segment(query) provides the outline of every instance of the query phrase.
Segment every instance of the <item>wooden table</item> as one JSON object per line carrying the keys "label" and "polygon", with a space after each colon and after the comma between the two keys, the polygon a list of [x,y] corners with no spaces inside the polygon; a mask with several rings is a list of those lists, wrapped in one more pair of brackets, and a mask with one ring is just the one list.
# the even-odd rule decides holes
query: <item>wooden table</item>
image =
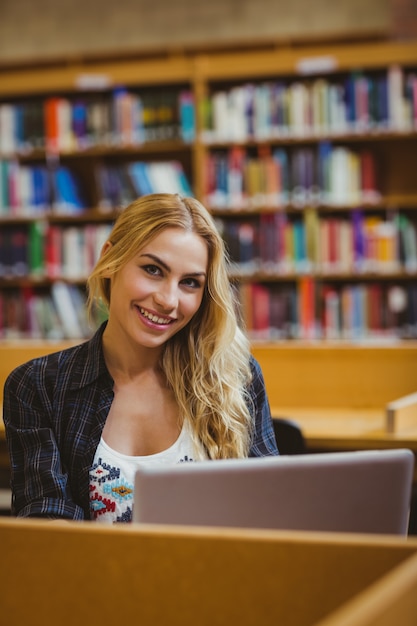
{"label": "wooden table", "polygon": [[315,450],[351,450],[389,448],[398,448],[405,447],[411,449],[417,454],[417,423],[409,428],[401,429],[394,433],[387,433],[385,425],[385,410],[380,409],[344,409],[339,407],[333,408],[312,408],[278,407],[272,406],[271,411],[273,416],[290,418],[298,422],[303,432],[308,449]]}

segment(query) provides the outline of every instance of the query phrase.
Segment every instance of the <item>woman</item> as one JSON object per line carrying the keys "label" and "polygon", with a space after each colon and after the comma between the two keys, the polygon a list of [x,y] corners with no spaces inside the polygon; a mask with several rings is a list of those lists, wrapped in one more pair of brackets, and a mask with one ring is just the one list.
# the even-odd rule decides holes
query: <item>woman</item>
{"label": "woman", "polygon": [[118,522],[131,520],[133,501],[133,476],[139,463],[175,463],[193,460],[275,455],[277,451],[263,378],[258,364],[250,355],[248,341],[238,327],[227,271],[223,242],[210,215],[197,200],[169,194],[152,194],[135,201],[120,214],[88,282],[90,312],[97,306],[106,307],[108,318],[88,342],[29,362],[15,369],[6,380],[4,398],[4,417],[12,471],[12,510],[15,515]]}

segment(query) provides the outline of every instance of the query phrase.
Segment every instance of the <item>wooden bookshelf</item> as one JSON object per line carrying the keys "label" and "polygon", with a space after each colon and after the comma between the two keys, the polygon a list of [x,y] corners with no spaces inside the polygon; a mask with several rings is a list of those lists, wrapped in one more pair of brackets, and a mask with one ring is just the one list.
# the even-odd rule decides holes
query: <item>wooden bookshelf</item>
{"label": "wooden bookshelf", "polygon": [[[24,103],[56,96],[64,97],[71,101],[100,94],[106,97],[120,87],[143,94],[160,92],[166,88],[177,90],[187,89],[193,94],[196,119],[196,132],[194,140],[190,142],[179,139],[154,140],[141,144],[101,143],[63,151],[52,156],[48,148],[18,149],[12,154],[0,154],[0,160],[12,157],[24,165],[49,163],[51,158],[67,164],[82,174],[82,181],[89,190],[89,205],[85,211],[75,216],[49,213],[43,214],[1,215],[0,226],[11,227],[41,220],[63,226],[111,223],[117,213],[115,209],[99,210],[93,172],[96,162],[126,163],[135,160],[149,161],[177,159],[182,164],[196,196],[205,202],[207,189],[206,164],[208,156],[215,150],[227,152],[235,146],[235,141],[207,141],[203,103],[217,91],[249,83],[256,85],[266,81],[284,81],[288,86],[295,82],[308,83],[319,77],[329,81],[344,80],[353,72],[363,72],[365,76],[382,75],[389,67],[400,66],[408,75],[417,72],[417,41],[401,42],[375,38],[368,41],[358,40],[335,42],[329,40],[261,45],[217,48],[151,51],[147,54],[125,56],[60,59],[31,66],[10,65],[0,67],[0,103]],[[355,152],[364,149],[373,151],[383,163],[383,171],[379,179],[378,200],[332,205],[322,199],[312,203],[321,222],[333,216],[348,219],[352,210],[359,205],[365,216],[375,216],[388,221],[394,213],[404,215],[413,228],[417,227],[417,180],[415,176],[415,158],[417,143],[417,125],[407,127],[347,129],[343,132],[259,137],[248,137],[239,145],[253,155],[264,148],[280,147],[289,151],[307,147],[315,149],[319,142],[328,141]],[[330,283],[339,290],[346,284],[371,283],[398,286],[406,291],[406,297],[413,297],[417,268],[400,268],[388,271],[323,271],[318,267],[308,271],[315,282],[323,284]],[[303,218],[303,208],[290,201],[278,207],[263,204],[256,206],[227,208],[215,205],[209,206],[216,218],[228,223],[231,219],[256,221],[260,215],[273,214],[280,210],[292,221]],[[299,290],[303,272],[264,271],[258,268],[256,272],[233,275],[244,282],[259,281],[265,285],[274,283],[278,286],[292,282],[295,290]],[[49,280],[18,276],[0,280],[0,289],[4,294],[24,286],[47,291]]]}

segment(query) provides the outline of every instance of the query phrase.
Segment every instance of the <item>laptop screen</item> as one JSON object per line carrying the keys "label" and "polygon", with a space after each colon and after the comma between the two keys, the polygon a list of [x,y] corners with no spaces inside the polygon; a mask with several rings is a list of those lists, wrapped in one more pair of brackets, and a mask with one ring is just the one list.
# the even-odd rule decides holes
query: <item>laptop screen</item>
{"label": "laptop screen", "polygon": [[138,469],[135,479],[133,522],[146,523],[241,527],[316,531],[373,533],[406,535],[413,475],[414,456],[411,450],[390,450],[346,452],[196,462],[172,466],[148,466]]}

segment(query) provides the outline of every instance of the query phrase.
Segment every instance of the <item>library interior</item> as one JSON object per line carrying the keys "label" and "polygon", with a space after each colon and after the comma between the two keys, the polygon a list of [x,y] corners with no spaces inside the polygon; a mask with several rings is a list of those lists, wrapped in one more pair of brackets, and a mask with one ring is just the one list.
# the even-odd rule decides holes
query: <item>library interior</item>
{"label": "library interior", "polygon": [[[0,544],[5,563],[0,569],[0,623],[67,625],[97,619],[101,609],[91,594],[104,582],[114,601],[106,602],[106,619],[176,625],[188,620],[201,624],[282,624],[286,626],[417,626],[417,3],[413,0],[294,0],[289,4],[276,0],[167,0],[73,1],[7,0],[0,7],[0,407],[7,375],[20,364],[88,340],[94,331],[86,309],[86,281],[120,211],[141,195],[169,192],[197,198],[211,213],[228,250],[230,281],[252,352],[262,369],[281,457],[411,449],[416,461],[410,483],[408,524],[405,535],[282,529],[140,524],[95,524],[15,518],[11,513],[10,466],[4,423],[0,417]],[[91,559],[100,575],[95,582]]]}

